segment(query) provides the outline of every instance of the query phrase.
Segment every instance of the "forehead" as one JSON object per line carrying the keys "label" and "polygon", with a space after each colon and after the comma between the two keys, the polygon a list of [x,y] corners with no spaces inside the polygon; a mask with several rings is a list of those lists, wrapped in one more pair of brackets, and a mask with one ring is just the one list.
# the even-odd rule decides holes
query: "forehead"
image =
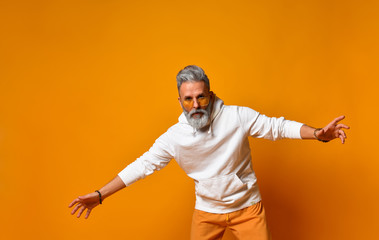
{"label": "forehead", "polygon": [[183,82],[180,88],[180,90],[179,92],[181,97],[188,96],[196,96],[201,94],[208,93],[207,87],[203,81],[199,81],[195,82],[193,81],[189,81],[187,82]]}

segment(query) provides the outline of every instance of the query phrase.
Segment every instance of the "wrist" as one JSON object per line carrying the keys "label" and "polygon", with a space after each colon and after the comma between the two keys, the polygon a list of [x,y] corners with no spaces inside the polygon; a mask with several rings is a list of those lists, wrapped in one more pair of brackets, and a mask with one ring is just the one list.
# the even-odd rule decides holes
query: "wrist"
{"label": "wrist", "polygon": [[96,194],[97,192],[99,196],[99,202],[101,205],[103,201],[103,197],[100,191],[99,190],[95,190]]}

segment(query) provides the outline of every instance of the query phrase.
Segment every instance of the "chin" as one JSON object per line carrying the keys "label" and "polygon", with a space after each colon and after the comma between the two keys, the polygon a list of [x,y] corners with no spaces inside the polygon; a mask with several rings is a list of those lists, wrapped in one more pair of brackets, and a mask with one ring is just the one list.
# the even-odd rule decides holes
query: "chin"
{"label": "chin", "polygon": [[209,125],[209,120],[208,116],[204,115],[200,118],[199,119],[195,119],[191,117],[189,121],[189,124],[193,127],[197,129],[201,129]]}

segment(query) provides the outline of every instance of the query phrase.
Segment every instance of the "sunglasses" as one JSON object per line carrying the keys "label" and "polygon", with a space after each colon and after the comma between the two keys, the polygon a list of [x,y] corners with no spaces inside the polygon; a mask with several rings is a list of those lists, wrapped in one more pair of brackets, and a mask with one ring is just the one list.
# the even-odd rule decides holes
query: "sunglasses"
{"label": "sunglasses", "polygon": [[[207,96],[200,96],[196,98],[197,102],[201,107],[205,107],[209,105],[210,99],[211,96],[209,95]],[[194,103],[194,99],[192,98],[185,98],[182,102],[183,107],[188,111],[190,111],[193,107]]]}

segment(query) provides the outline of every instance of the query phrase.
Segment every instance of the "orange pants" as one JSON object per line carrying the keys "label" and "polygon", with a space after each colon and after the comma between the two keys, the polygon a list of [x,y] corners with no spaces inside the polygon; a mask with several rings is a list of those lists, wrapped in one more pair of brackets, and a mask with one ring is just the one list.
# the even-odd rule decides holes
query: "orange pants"
{"label": "orange pants", "polygon": [[237,211],[225,214],[218,214],[210,213],[198,210],[195,209],[192,221],[191,236],[191,240],[221,240],[226,229],[229,228],[231,233],[239,240],[267,240],[271,239],[267,225],[264,207],[260,201],[259,203]]}

